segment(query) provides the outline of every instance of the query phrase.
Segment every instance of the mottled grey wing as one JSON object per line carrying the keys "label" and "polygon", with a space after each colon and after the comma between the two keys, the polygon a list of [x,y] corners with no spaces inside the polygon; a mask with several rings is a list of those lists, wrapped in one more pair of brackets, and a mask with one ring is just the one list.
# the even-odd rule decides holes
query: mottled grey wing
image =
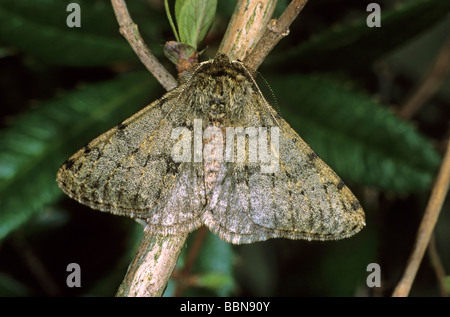
{"label": "mottled grey wing", "polygon": [[244,121],[247,125],[251,124],[268,127],[279,126],[279,171],[274,173],[261,173],[260,164],[224,162],[217,178],[217,184],[205,210],[203,221],[213,231],[226,241],[238,244],[266,240],[270,238],[282,238],[316,240],[334,240],[352,236],[364,227],[364,213],[358,201],[333,170],[324,163],[285,121],[271,108],[267,104],[248,110],[258,114],[259,122],[255,122],[250,113]]}
{"label": "mottled grey wing", "polygon": [[204,187],[202,167],[198,164],[173,162],[171,154],[175,140],[171,139],[171,132],[174,127],[185,126],[190,115],[185,107],[179,105],[177,97],[184,87],[178,87],[114,128],[96,138],[66,161],[58,171],[57,180],[61,189],[72,198],[94,209],[146,220],[154,233],[167,234],[191,231],[200,225],[204,199]]}

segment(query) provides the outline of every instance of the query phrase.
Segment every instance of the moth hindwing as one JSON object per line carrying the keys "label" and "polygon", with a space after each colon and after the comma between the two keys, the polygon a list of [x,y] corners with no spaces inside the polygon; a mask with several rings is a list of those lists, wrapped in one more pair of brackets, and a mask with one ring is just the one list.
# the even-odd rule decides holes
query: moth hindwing
{"label": "moth hindwing", "polygon": [[274,109],[265,100],[251,74],[240,61],[230,61],[225,55],[219,55],[215,59],[201,63],[181,76],[177,87],[117,126],[96,138],[69,158],[58,171],[57,180],[61,189],[72,198],[94,209],[144,220],[154,234],[168,235],[192,231],[204,224],[226,241],[238,244],[265,240],[271,238],[282,238],[316,240],[333,240],[352,236],[364,227],[364,213],[357,199],[331,168],[327,166]]}

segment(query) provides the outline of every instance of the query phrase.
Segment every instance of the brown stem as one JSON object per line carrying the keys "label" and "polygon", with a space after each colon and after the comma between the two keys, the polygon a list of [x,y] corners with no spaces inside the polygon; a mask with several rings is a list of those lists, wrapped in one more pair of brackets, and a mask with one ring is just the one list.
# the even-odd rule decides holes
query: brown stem
{"label": "brown stem", "polygon": [[219,53],[223,53],[233,60],[243,60],[247,53],[251,51],[263,34],[276,6],[277,0],[266,0],[262,1],[244,0],[239,0],[237,4],[219,49]]}
{"label": "brown stem", "polygon": [[299,14],[306,4],[308,0],[293,0],[288,6],[278,20],[271,20],[263,35],[254,48],[251,53],[246,56],[243,61],[250,69],[257,70],[260,65],[266,57],[281,39],[289,34],[289,27]]}
{"label": "brown stem", "polygon": [[167,236],[158,236],[149,234],[144,228],[144,235],[141,241],[136,255],[129,267],[127,273],[118,290],[116,296],[119,297],[159,297],[163,295],[169,279],[177,262],[179,255],[187,237],[187,234]]}
{"label": "brown stem", "polygon": [[120,32],[127,40],[141,61],[150,72],[167,91],[171,90],[177,86],[177,82],[175,79],[165,68],[151,52],[144,42],[139,32],[136,24],[132,20],[129,14],[126,4],[124,0],[111,0],[118,23],[120,27]]}
{"label": "brown stem", "polygon": [[442,263],[436,246],[436,241],[434,233],[433,232],[430,242],[428,246],[428,253],[430,261],[430,263],[436,275],[439,285],[439,290],[442,297],[448,297],[449,295],[446,289],[445,284],[445,280],[446,274]]}
{"label": "brown stem", "polygon": [[416,242],[412,253],[408,261],[405,271],[392,296],[397,297],[403,297],[408,295],[424,254],[427,247],[442,206],[449,188],[450,178],[450,138],[447,144],[446,152],[442,163],[427,206],[416,237]]}

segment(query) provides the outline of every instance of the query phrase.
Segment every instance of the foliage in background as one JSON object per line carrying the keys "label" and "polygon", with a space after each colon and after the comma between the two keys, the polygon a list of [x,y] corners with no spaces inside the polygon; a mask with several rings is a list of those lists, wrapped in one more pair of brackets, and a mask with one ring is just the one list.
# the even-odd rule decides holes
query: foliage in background
{"label": "foliage in background", "polygon": [[[0,37],[2,42],[13,46],[20,50],[49,63],[67,66],[94,66],[109,65],[113,62],[138,60],[134,52],[117,30],[117,24],[112,7],[109,1],[93,1],[85,0],[72,2],[78,3],[82,9],[82,26],[78,28],[67,28],[66,19],[69,13],[66,8],[70,1],[60,1],[46,0],[40,1],[26,0],[14,1],[0,0]],[[135,13],[134,18],[143,30],[146,37],[152,37],[161,42],[163,38],[161,34],[163,20],[140,1],[133,1],[129,8]]]}
{"label": "foliage in background", "polygon": [[[282,54],[273,54],[267,59],[267,64],[284,71],[288,69],[285,62],[287,60],[291,61],[289,68],[298,70],[323,71],[329,72],[337,68],[350,72],[358,71],[358,69],[365,69],[378,59],[386,56],[394,49],[406,43],[437,22],[445,18],[450,10],[450,2],[443,0],[426,0],[422,1],[412,0],[414,1],[380,2],[381,8],[381,28],[368,28],[366,22],[366,18],[369,13],[366,11],[367,3],[372,1],[359,1],[358,6],[360,12],[345,22],[337,21],[330,27],[328,26],[319,33],[313,33],[307,41],[301,41],[292,46]],[[330,12],[334,11],[330,7]]]}
{"label": "foliage in background", "polygon": [[[33,276],[24,277],[21,273],[26,267],[13,267],[14,255],[7,259],[3,254],[15,255],[14,241],[19,234],[31,241],[35,236],[47,242],[32,246],[47,265],[62,253],[49,252],[49,240],[73,241],[73,262],[83,262],[82,270],[99,272],[86,289],[67,291],[64,284],[60,285],[60,294],[113,296],[133,254],[141,228],[119,217],[95,212],[67,199],[61,200],[62,195],[55,182],[56,171],[66,158],[97,135],[112,127],[161,95],[162,90],[150,76],[133,69],[143,69],[133,51],[121,36],[109,1],[0,0],[0,44],[5,62],[14,61],[13,72],[22,72],[30,80],[7,83],[7,71],[0,75],[1,95],[15,95],[11,85],[32,90],[28,99],[34,99],[34,106],[13,103],[17,98],[5,99],[9,116],[3,120],[0,132],[0,228],[0,261],[0,295],[21,296],[42,294],[42,287]],[[368,13],[360,1],[340,4],[325,0],[308,4],[286,38],[269,57],[262,69],[277,96],[280,112],[321,157],[357,191],[366,186],[377,191],[399,194],[418,193],[425,198],[440,161],[435,145],[413,125],[399,119],[372,96],[378,91],[373,82],[374,72],[371,65],[397,47],[406,44],[439,21],[450,11],[450,2],[445,0],[413,0],[403,4],[383,7],[382,28],[370,29],[364,24]],[[223,295],[244,294],[267,296],[276,295],[353,295],[365,285],[365,265],[377,261],[377,249],[382,243],[377,225],[376,205],[362,202],[368,214],[368,227],[355,238],[328,244],[306,244],[299,241],[279,240],[234,248],[209,232],[193,269],[197,287],[186,289],[185,295]],[[177,25],[176,39],[195,48],[209,47],[204,54],[212,57],[232,11],[234,1],[219,1],[216,18],[217,24],[211,31],[210,42],[198,44],[212,24],[212,6],[194,7],[194,1],[178,1],[173,8]],[[149,6],[147,1],[131,1],[129,5],[130,12],[151,49],[160,57],[164,42],[172,39],[162,3],[159,8]],[[101,245],[111,239],[118,245],[113,262],[103,262],[95,253],[87,260],[76,250],[83,247],[74,243],[78,240],[97,241]],[[71,2],[78,2],[82,9],[82,28],[66,27],[66,5]],[[67,220],[55,223],[42,215],[67,214]],[[334,5],[334,24],[328,21],[324,12]],[[189,240],[176,269],[181,269],[190,245]],[[191,17],[204,16],[207,20],[199,24],[190,24]],[[177,284],[175,279],[169,285],[165,296],[173,294]],[[27,230],[42,224],[46,230],[35,232]],[[277,12],[287,3],[281,0]],[[66,231],[78,233],[83,239],[74,234],[68,236]]]}

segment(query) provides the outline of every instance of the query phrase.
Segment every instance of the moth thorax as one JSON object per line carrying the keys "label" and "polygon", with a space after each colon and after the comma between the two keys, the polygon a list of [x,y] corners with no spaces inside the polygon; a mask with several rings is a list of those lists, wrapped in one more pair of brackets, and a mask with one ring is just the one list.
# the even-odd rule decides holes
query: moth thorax
{"label": "moth thorax", "polygon": [[226,116],[227,109],[226,108],[225,104],[220,101],[221,100],[211,101],[209,112],[209,118],[212,120],[216,120],[220,121],[224,119]]}
{"label": "moth thorax", "polygon": [[195,117],[199,118],[208,119],[211,121],[218,121],[223,122],[223,120],[232,121],[239,119],[242,113],[243,100],[239,99],[243,97],[232,97],[231,99],[229,95],[208,94],[210,95],[200,96],[202,97],[193,99],[191,105],[191,110]]}
{"label": "moth thorax", "polygon": [[200,74],[192,83],[193,89],[189,97],[192,111],[195,115],[206,119],[210,119],[214,121],[221,121],[226,120],[234,121],[240,118],[245,107],[245,102],[250,100],[253,90],[247,79],[243,76],[234,72],[222,74],[220,72],[213,75]]}

